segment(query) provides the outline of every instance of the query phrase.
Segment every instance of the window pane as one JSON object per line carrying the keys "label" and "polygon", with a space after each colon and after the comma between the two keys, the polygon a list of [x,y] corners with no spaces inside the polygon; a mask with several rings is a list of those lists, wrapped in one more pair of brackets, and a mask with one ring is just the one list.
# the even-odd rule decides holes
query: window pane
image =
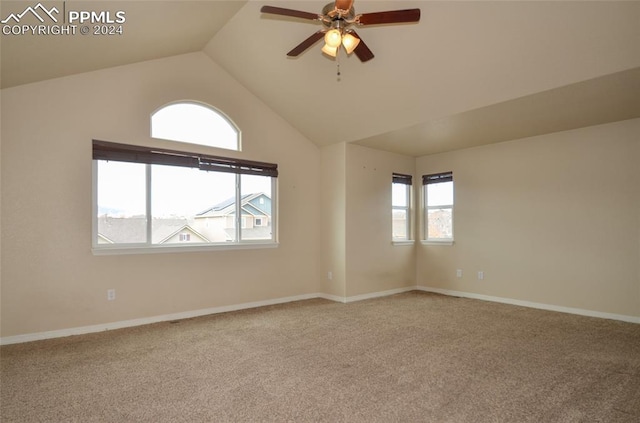
{"label": "window pane", "polygon": [[272,178],[263,176],[251,175],[241,175],[241,201],[242,219],[241,240],[269,240],[273,238],[272,231]]}
{"label": "window pane", "polygon": [[152,165],[151,207],[152,211],[152,244],[219,243],[235,240],[235,226],[233,222],[235,215],[235,173],[207,172],[196,169],[171,166]]}
{"label": "window pane", "polygon": [[453,205],[453,182],[444,182],[442,183],[437,183],[425,185],[427,189],[427,205],[432,206]]}
{"label": "window pane", "polygon": [[399,206],[406,207],[408,204],[408,198],[407,194],[409,185],[404,184],[392,183],[392,206]]}
{"label": "window pane", "polygon": [[452,226],[452,208],[439,208],[437,209],[427,209],[427,239],[453,239]]}
{"label": "window pane", "polygon": [[407,210],[393,210],[392,225],[393,238],[399,238],[406,239],[408,238],[407,229]]}
{"label": "window pane", "polygon": [[200,104],[192,103],[175,103],[162,108],[152,115],[151,122],[151,131],[152,137],[204,145],[235,150],[239,150],[239,137],[237,129],[221,114],[215,110]]}
{"label": "window pane", "polygon": [[146,230],[147,226],[146,211],[146,173],[144,164],[104,161],[97,161],[98,169],[97,194],[97,223],[98,229],[97,240],[98,244],[118,244],[145,243],[147,238]]}

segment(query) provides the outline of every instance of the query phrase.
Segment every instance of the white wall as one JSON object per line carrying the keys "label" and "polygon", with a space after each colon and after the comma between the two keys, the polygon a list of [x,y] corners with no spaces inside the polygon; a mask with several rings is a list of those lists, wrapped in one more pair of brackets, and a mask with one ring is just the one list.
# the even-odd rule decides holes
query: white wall
{"label": "white wall", "polygon": [[[373,294],[415,286],[415,250],[413,245],[392,245],[391,185],[393,171],[413,175],[415,167],[415,158],[386,152],[351,144],[339,143],[322,148],[323,222],[323,276],[322,292],[345,300],[362,295]],[[327,272],[332,272],[332,280],[327,279]]]}
{"label": "white wall", "polygon": [[341,298],[346,297],[346,179],[346,145],[341,143],[321,148],[321,170],[322,174],[321,181],[322,187],[321,196],[322,218],[321,224],[322,230],[321,238],[322,242],[322,267],[320,277],[322,282],[321,289],[323,293]]}
{"label": "white wall", "polygon": [[[626,121],[423,157],[417,160],[418,175],[453,170],[455,187],[454,246],[418,246],[418,285],[436,288],[628,316],[640,316],[640,119]],[[485,279],[479,282],[476,271],[484,271]],[[456,278],[456,269],[463,269],[463,278]]]}
{"label": "white wall", "polygon": [[346,153],[346,190],[347,194],[346,213],[346,267],[347,297],[414,286],[416,285],[415,272],[415,251],[413,245],[392,245],[392,220],[391,197],[392,174],[395,172],[413,175],[415,168],[415,158],[386,152],[348,143]]}
{"label": "white wall", "polygon": [[[245,89],[203,53],[194,53],[5,89],[2,93],[2,269],[2,337],[56,330],[313,293],[319,290],[319,226],[312,223],[320,220],[320,150]],[[193,149],[207,153],[279,163],[279,247],[274,249],[110,256],[93,256],[91,252],[92,139],[182,149],[185,145],[151,139],[149,135],[149,114],[167,102],[186,99],[210,103],[229,116],[242,129],[243,153],[199,147]],[[116,288],[117,300],[107,302],[106,291]]]}

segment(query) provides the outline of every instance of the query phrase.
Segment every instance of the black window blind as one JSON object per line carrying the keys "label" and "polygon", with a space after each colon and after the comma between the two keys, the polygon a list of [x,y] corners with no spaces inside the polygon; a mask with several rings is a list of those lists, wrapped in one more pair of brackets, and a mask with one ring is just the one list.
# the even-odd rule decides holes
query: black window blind
{"label": "black window blind", "polygon": [[426,185],[436,183],[449,182],[453,181],[453,176],[451,171],[447,172],[437,173],[435,174],[423,175],[423,185]]}
{"label": "black window blind", "polygon": [[412,175],[409,175],[397,173],[393,173],[392,176],[392,182],[401,184],[410,185],[412,184]]}
{"label": "black window blind", "polygon": [[93,160],[119,161],[148,164],[168,165],[195,168],[206,171],[210,171],[243,174],[259,175],[273,177],[278,177],[277,164],[216,156],[206,155],[196,153],[123,144],[105,141],[93,140]]}

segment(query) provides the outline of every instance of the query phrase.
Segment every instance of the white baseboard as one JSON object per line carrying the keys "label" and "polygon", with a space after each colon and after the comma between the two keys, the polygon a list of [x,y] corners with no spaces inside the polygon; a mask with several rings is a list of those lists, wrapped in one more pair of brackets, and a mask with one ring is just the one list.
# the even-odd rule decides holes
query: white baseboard
{"label": "white baseboard", "polygon": [[345,297],[329,294],[320,293],[316,295],[320,298],[336,302],[345,303],[347,302]]}
{"label": "white baseboard", "polygon": [[4,337],[0,337],[0,345],[7,345],[98,332],[162,322],[183,319],[260,307],[317,298],[321,298],[342,303],[348,303],[393,295],[416,290],[494,302],[567,313],[616,320],[640,324],[640,317],[630,316],[573,308],[545,304],[492,296],[423,286],[413,286],[347,297],[321,293],[314,293],[246,303],[169,314],[89,326]]}
{"label": "white baseboard", "polygon": [[155,323],[196,317],[253,308],[311,299],[320,297],[318,293],[308,294],[254,302],[189,311],[149,317],[88,326],[20,335],[4,337],[0,337],[0,345],[5,345],[35,341],[104,331],[137,326]]}
{"label": "white baseboard", "polygon": [[358,295],[349,297],[346,297],[345,302],[348,303],[370,299],[388,296],[416,290],[415,285],[410,287],[406,287],[389,290],[371,293]]}
{"label": "white baseboard", "polygon": [[640,324],[640,317],[601,312],[590,310],[545,304],[501,297],[489,296],[480,294],[421,286],[417,286],[416,289],[421,291],[437,293],[450,296],[454,296],[481,300],[501,303],[539,309],[579,315],[608,319]]}
{"label": "white baseboard", "polygon": [[337,302],[348,303],[370,299],[388,296],[397,294],[416,290],[416,286],[409,286],[411,287],[406,287],[389,290],[370,293],[347,297],[343,297],[334,295],[320,293],[317,297]]}

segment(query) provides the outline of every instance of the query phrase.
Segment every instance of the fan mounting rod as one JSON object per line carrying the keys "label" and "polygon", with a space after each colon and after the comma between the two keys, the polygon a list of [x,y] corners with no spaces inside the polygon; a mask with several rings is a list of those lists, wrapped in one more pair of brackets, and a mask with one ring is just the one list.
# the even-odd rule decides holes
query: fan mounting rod
{"label": "fan mounting rod", "polygon": [[352,5],[348,10],[337,9],[334,3],[327,3],[322,10],[322,21],[326,26],[330,26],[332,21],[341,20],[347,22],[348,24],[352,24],[356,22],[356,17],[354,9]]}

